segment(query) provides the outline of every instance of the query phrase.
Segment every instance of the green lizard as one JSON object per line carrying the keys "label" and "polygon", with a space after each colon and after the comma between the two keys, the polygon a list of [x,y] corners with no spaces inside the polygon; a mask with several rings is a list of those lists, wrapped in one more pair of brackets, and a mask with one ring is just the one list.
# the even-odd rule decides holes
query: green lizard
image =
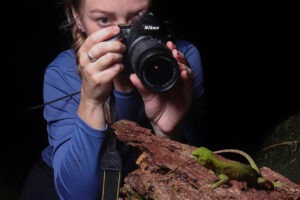
{"label": "green lizard", "polygon": [[[214,172],[219,179],[218,181],[208,186],[212,188],[216,188],[230,180],[246,181],[248,186],[251,187],[270,189],[275,189],[280,187],[280,184],[276,182],[272,182],[262,177],[261,173],[259,169],[252,158],[246,153],[240,150],[234,149],[227,149],[216,151],[214,152],[205,147],[200,147],[192,152],[193,158],[198,161],[201,165]],[[249,161],[250,165],[235,161],[228,161],[222,160],[215,156],[215,153],[226,153],[231,152],[240,154],[246,158]]]}

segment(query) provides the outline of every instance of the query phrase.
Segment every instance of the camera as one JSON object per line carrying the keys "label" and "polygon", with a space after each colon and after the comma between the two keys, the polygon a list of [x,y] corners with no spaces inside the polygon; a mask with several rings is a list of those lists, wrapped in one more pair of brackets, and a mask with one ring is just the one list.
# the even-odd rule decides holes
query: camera
{"label": "camera", "polygon": [[167,24],[164,25],[153,13],[149,12],[142,14],[138,20],[132,24],[119,25],[120,29],[120,33],[114,38],[121,39],[127,49],[124,58],[124,64],[126,68],[128,68],[137,74],[143,85],[148,89],[155,92],[162,92],[168,90],[174,86],[179,78],[179,66],[170,49],[166,45],[167,40],[170,40],[170,35],[167,29]]}

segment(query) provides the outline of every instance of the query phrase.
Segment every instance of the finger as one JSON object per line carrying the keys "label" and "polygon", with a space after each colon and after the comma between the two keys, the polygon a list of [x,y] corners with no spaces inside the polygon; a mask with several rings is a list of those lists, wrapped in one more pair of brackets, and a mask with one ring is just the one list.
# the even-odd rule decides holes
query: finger
{"label": "finger", "polygon": [[187,80],[190,81],[194,80],[194,76],[191,69],[188,67],[182,64],[180,64],[180,72],[181,70],[180,75],[182,80],[185,81]]}
{"label": "finger", "polygon": [[91,63],[96,61],[98,59],[94,58],[94,55],[93,57],[90,51],[87,52],[87,57],[89,61],[90,63],[91,61]]}
{"label": "finger", "polygon": [[84,44],[81,49],[82,51],[86,51],[88,50],[94,45],[100,42],[105,41],[111,38],[117,34],[118,34],[120,30],[118,26],[112,26],[105,28],[95,32],[88,36],[84,43]]}
{"label": "finger", "polygon": [[144,86],[136,74],[131,74],[130,77],[130,79],[133,85],[138,89],[142,96],[150,92],[144,87]]}
{"label": "finger", "polygon": [[182,63],[179,63],[179,68],[181,72],[184,71],[188,73],[186,74],[192,74],[192,69],[188,66]]}
{"label": "finger", "polygon": [[174,57],[178,62],[182,63],[187,66],[189,66],[189,64],[184,55],[184,54],[177,50],[178,49],[174,49],[173,48],[172,53]]}
{"label": "finger", "polygon": [[166,44],[169,49],[171,50],[176,49],[176,45],[172,42],[170,41],[169,40]]}
{"label": "finger", "polygon": [[144,86],[136,74],[131,74],[130,77],[130,79],[132,83],[137,89],[141,95],[142,98],[144,102],[147,102],[152,100],[155,96],[155,94],[146,88]]}
{"label": "finger", "polygon": [[[93,59],[88,59],[88,57],[87,52],[96,44],[100,42],[105,41],[117,34],[118,34],[120,30],[118,26],[110,26],[112,27],[108,27],[95,32],[88,36],[78,51],[79,56],[81,60],[79,61],[86,63],[85,61],[86,61],[95,60]],[[95,55],[89,52],[89,54],[88,52],[90,58],[94,58],[96,59]],[[85,58],[82,60],[81,56]],[[85,56],[82,56],[83,55]]]}
{"label": "finger", "polygon": [[98,70],[100,71],[110,67],[112,67],[110,66],[116,63],[122,63],[123,58],[123,54],[119,53],[106,53],[106,54],[102,56],[93,63],[95,65],[92,67],[96,69],[94,70]]}
{"label": "finger", "polygon": [[85,71],[89,74],[92,74],[100,72],[108,68],[117,63],[122,63],[123,58],[123,54],[117,53],[108,53],[106,54],[94,62],[87,65],[80,65],[79,71],[83,70]]}
{"label": "finger", "polygon": [[108,42],[101,42],[92,46],[92,48],[88,51],[87,52],[87,57],[89,62],[94,62],[99,58],[109,52],[112,53],[122,53],[126,50],[125,45],[120,42],[114,41],[110,41]]}
{"label": "finger", "polygon": [[179,63],[179,67],[180,71],[185,71],[190,74],[192,73],[192,71],[190,67],[182,63]]}
{"label": "finger", "polygon": [[107,83],[112,82],[113,79],[124,69],[124,65],[121,63],[117,63],[110,65],[111,66],[104,70],[100,71],[97,73],[95,73],[95,79],[100,81],[102,83]]}

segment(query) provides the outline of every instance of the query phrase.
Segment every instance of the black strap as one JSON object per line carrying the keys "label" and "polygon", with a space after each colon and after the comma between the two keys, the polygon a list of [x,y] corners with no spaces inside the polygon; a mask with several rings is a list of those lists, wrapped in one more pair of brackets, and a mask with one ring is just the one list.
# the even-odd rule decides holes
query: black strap
{"label": "black strap", "polygon": [[121,179],[122,161],[121,157],[119,153],[116,148],[116,138],[115,134],[112,129],[110,129],[107,134],[108,134],[108,139],[107,148],[105,152],[104,153],[102,163],[103,177],[102,194],[101,199],[104,200],[114,200],[118,199],[119,192]]}
{"label": "black strap", "polygon": [[[107,146],[103,156],[102,163],[103,176],[102,191],[101,200],[118,200],[121,178],[122,164],[122,160],[120,155],[116,147],[116,136],[113,130],[111,128],[106,132],[107,134]],[[115,105],[113,99],[114,98],[110,98],[109,105],[109,118],[111,119],[108,119],[109,123],[113,123],[111,122],[115,120]]]}

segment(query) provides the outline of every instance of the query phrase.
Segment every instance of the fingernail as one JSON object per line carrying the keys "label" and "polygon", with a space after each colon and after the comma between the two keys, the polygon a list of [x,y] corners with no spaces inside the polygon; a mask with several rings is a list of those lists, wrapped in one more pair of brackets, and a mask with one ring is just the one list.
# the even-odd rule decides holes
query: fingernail
{"label": "fingernail", "polygon": [[114,33],[118,33],[119,31],[119,27],[117,26],[113,26],[113,29]]}

